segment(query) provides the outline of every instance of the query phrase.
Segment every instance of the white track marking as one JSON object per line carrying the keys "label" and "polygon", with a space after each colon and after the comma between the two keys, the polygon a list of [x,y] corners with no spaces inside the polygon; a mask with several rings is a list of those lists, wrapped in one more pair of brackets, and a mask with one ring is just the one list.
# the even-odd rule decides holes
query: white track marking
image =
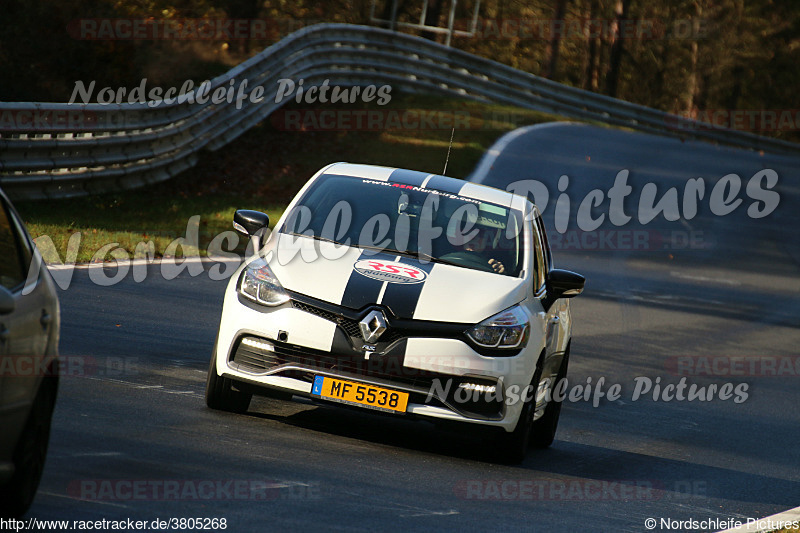
{"label": "white track marking", "polygon": [[38,494],[48,496],[60,498],[68,499],[75,502],[83,502],[96,504],[103,505],[125,509],[129,509],[130,507],[126,505],[115,503],[103,501],[95,500],[84,500],[76,498],[66,495],[43,491],[38,491]]}

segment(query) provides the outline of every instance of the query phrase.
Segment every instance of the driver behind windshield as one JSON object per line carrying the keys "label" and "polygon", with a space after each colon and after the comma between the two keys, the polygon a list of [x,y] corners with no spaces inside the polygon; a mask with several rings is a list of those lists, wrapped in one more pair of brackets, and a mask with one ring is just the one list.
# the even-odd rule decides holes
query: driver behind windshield
{"label": "driver behind windshield", "polygon": [[[498,232],[503,231],[498,228],[492,228],[480,225],[476,225],[474,229],[477,233],[471,238],[463,237],[462,249],[474,257],[487,264],[495,273],[505,273],[505,266],[500,259],[501,255],[496,247],[499,236]],[[459,240],[457,235],[450,241],[457,246]]]}
{"label": "driver behind windshield", "polygon": [[482,255],[489,258],[485,260],[492,268],[497,273],[505,273],[505,266],[500,260],[493,257],[496,251],[494,246],[496,235],[499,230],[487,228],[479,226],[477,227],[478,233],[473,239],[465,243],[464,248],[467,251]]}

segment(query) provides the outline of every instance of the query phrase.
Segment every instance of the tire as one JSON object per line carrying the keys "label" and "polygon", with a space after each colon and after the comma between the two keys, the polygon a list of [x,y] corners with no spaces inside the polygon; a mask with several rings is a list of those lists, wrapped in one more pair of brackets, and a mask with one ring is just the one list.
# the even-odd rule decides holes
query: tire
{"label": "tire", "polygon": [[217,372],[216,359],[217,345],[215,341],[214,349],[212,353],[207,379],[205,396],[207,406],[212,409],[236,413],[243,413],[247,412],[252,398],[252,394],[248,394],[233,389],[233,380],[219,376]]}
{"label": "tire", "polygon": [[[536,400],[536,392],[541,376],[542,368],[538,365],[531,383],[534,393],[530,399],[524,402],[517,424],[513,432],[504,432],[497,436],[495,452],[494,451],[496,461],[503,464],[519,464],[524,460],[530,446]],[[543,364],[543,354],[539,364]]]}
{"label": "tire", "polygon": [[13,459],[15,470],[11,479],[0,488],[0,516],[18,518],[25,514],[33,502],[44,468],[48,448],[52,417],[57,393],[57,379],[48,377],[42,381],[15,449]]}
{"label": "tire", "polygon": [[[562,403],[551,396],[551,400],[547,405],[544,413],[541,418],[533,423],[530,443],[531,447],[542,449],[547,448],[553,443],[559,421]],[[553,387],[566,378],[568,366],[570,350],[570,345],[568,345],[566,350]]]}

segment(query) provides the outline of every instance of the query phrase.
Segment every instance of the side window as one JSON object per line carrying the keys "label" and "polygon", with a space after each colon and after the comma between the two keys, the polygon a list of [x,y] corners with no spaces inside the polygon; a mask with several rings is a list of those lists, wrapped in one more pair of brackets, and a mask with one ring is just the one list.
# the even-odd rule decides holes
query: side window
{"label": "side window", "polygon": [[27,256],[17,233],[17,229],[5,204],[0,201],[0,285],[11,290],[22,284],[26,279],[25,258]]}
{"label": "side window", "polygon": [[544,288],[546,271],[547,271],[546,260],[544,254],[544,248],[542,240],[543,236],[539,218],[537,218],[534,226],[535,240],[534,239],[535,247],[534,253],[535,267],[535,271],[534,294],[539,295]]}
{"label": "side window", "polygon": [[537,230],[540,235],[540,238],[543,244],[545,264],[545,272],[549,272],[553,268],[552,261],[552,257],[548,239],[541,217],[542,216],[536,217],[536,222]]}

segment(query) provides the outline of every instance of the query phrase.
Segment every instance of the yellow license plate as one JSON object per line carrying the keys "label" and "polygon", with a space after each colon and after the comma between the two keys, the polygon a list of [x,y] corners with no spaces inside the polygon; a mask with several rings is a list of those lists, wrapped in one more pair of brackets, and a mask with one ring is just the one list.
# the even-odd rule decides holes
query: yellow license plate
{"label": "yellow license plate", "polygon": [[396,391],[375,386],[323,376],[316,376],[312,388],[312,394],[324,398],[344,403],[360,405],[375,409],[399,412],[405,412],[408,404],[408,393]]}

